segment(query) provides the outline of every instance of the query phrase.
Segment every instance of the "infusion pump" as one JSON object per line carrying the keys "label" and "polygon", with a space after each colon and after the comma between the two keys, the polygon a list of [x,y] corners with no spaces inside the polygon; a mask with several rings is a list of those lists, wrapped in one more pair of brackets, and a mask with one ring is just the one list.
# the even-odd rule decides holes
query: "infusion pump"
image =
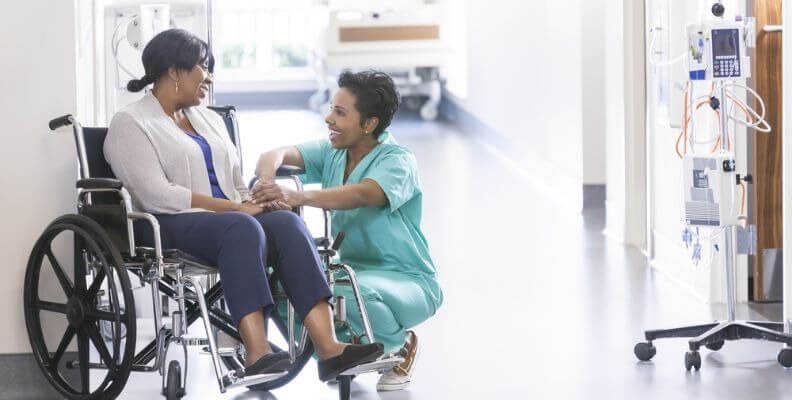
{"label": "infusion pump", "polygon": [[689,74],[689,79],[693,81],[710,80],[736,80],[750,77],[750,59],[747,55],[747,48],[754,46],[753,21],[747,24],[741,23],[727,23],[721,22],[709,24],[695,24],[687,26]]}
{"label": "infusion pump", "polygon": [[687,225],[713,228],[736,224],[739,211],[739,206],[736,200],[736,178],[734,155],[730,153],[720,153],[707,156],[688,155],[684,157],[685,215]]}

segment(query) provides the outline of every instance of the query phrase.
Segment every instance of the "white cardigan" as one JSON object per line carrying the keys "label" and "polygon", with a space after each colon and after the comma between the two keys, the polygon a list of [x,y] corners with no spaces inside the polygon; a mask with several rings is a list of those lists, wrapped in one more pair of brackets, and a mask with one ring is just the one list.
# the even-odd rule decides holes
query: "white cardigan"
{"label": "white cardigan", "polygon": [[[133,210],[168,214],[186,212],[207,211],[191,207],[192,192],[212,196],[206,163],[201,149],[163,110],[158,100],[150,93],[139,100],[123,108],[112,119],[104,145],[104,154],[114,173],[130,193],[133,201]],[[240,161],[221,117],[213,111],[200,105],[183,110],[191,124],[206,140],[211,148],[214,168],[220,188],[230,200],[237,202],[249,199],[249,194],[241,174]]]}

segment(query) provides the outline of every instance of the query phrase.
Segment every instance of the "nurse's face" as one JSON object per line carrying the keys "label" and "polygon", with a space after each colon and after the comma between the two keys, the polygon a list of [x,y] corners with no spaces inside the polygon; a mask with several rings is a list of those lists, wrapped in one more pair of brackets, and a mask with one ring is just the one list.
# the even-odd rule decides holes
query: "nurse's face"
{"label": "nurse's face", "polygon": [[366,135],[365,129],[361,121],[361,113],[355,108],[356,96],[345,88],[340,88],[331,101],[330,110],[325,119],[329,129],[329,139],[333,148],[337,149],[354,147],[362,140],[371,135]]}

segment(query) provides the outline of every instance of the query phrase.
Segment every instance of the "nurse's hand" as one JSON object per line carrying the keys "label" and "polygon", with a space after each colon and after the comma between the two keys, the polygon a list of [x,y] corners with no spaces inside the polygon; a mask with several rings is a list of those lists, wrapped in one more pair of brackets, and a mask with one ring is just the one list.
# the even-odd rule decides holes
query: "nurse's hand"
{"label": "nurse's hand", "polygon": [[280,210],[291,210],[291,207],[287,204],[281,201],[272,201],[267,203],[259,204],[255,204],[251,202],[244,202],[239,204],[238,211],[254,216],[263,212],[268,212]]}
{"label": "nurse's hand", "polygon": [[290,210],[293,208],[292,207],[285,203],[281,201],[274,201],[262,204],[262,208],[267,212],[283,210]]}
{"label": "nurse's hand", "polygon": [[265,204],[271,202],[280,202],[285,204],[292,208],[303,205],[302,194],[298,191],[283,187],[272,182],[260,182],[254,186],[251,192],[252,202],[255,204]]}

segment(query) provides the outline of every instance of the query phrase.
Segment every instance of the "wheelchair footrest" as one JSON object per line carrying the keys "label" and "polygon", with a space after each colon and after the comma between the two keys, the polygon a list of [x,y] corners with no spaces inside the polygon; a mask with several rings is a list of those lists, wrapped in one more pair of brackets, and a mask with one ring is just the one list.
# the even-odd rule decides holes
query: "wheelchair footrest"
{"label": "wheelchair footrest", "polygon": [[[223,357],[236,357],[238,354],[236,348],[228,347],[218,347],[218,356]],[[207,346],[201,349],[201,354],[211,355],[211,349]]]}
{"label": "wheelchair footrest", "polygon": [[[274,373],[270,374],[262,374],[246,376],[237,371],[230,371],[222,378],[224,389],[228,389],[241,386],[250,386],[272,381],[287,375],[287,372]],[[238,376],[242,375],[242,377]]]}
{"label": "wheelchair footrest", "polygon": [[207,346],[209,343],[208,339],[199,337],[197,338],[192,337],[188,337],[184,336],[186,337],[175,338],[174,340],[179,343],[184,343],[188,346]]}
{"label": "wheelchair footrest", "polygon": [[399,364],[404,362],[404,358],[396,356],[386,357],[366,364],[363,364],[340,373],[339,375],[360,375],[365,373],[382,371],[390,369]]}

